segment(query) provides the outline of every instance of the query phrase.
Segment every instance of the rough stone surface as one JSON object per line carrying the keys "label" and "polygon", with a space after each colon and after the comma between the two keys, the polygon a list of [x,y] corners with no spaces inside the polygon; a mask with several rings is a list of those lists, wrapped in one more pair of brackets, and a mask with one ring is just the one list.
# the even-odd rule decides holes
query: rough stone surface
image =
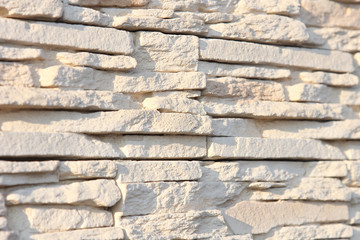
{"label": "rough stone surface", "polygon": [[29,66],[17,63],[5,62],[0,62],[0,86],[18,86],[29,87],[33,87],[38,84],[36,84],[32,76],[31,69]]}
{"label": "rough stone surface", "polygon": [[333,51],[301,48],[283,47],[274,46],[251,43],[222,40],[212,39],[200,39],[200,59],[203,60],[223,62],[234,63],[242,63],[265,64],[284,66],[289,66],[320,70],[328,70],[338,72],[350,72],[354,71],[354,67],[350,54],[337,51]]}
{"label": "rough stone surface", "polygon": [[89,229],[77,230],[62,232],[57,232],[31,235],[31,239],[34,240],[46,240],[50,239],[55,240],[69,239],[78,240],[88,239],[97,240],[120,239],[124,239],[124,233],[123,228],[119,227],[106,227],[104,228],[99,228]]}
{"label": "rough stone surface", "polygon": [[72,23],[77,23],[91,25],[102,26],[106,26],[106,27],[111,25],[112,19],[111,17],[97,10],[90,8],[75,6],[69,5],[65,5],[63,14],[61,18],[62,21]]}
{"label": "rough stone surface", "polygon": [[360,158],[360,148],[359,141],[344,141],[346,142],[342,142],[336,143],[336,147],[337,145],[344,153],[349,160],[359,160]]}
{"label": "rough stone surface", "polygon": [[7,219],[5,217],[1,217],[0,215],[0,230],[6,229],[7,225]]}
{"label": "rough stone surface", "polygon": [[349,5],[345,4],[337,3],[333,1],[325,0],[314,1],[310,0],[302,0],[301,3],[300,19],[306,24],[310,26],[335,27],[339,27],[360,29],[360,6],[356,5]]}
{"label": "rough stone surface", "polygon": [[7,211],[6,210],[5,202],[5,198],[3,194],[1,192],[0,195],[0,216],[5,216]]}
{"label": "rough stone surface", "polygon": [[360,187],[360,161],[347,161],[346,163],[348,171],[348,175],[343,179],[343,181],[346,185],[354,187]]}
{"label": "rough stone surface", "polygon": [[24,18],[29,19],[33,18],[38,19],[46,19],[55,20],[62,16],[63,12],[63,2],[60,0],[45,0],[41,1],[23,0],[11,1],[13,0],[0,0],[0,10],[5,11],[5,17]]}
{"label": "rough stone surface", "polygon": [[344,239],[351,238],[353,234],[353,230],[350,226],[343,224],[327,224],[325,225],[315,225],[297,226],[293,226],[283,227],[279,229],[276,229],[265,235],[260,237],[257,237],[256,240],[297,240],[320,239]]}
{"label": "rough stone surface", "polygon": [[117,168],[114,162],[109,160],[104,160],[98,161],[100,160],[93,161],[90,160],[86,161],[61,161],[59,168],[59,180],[79,179],[83,179],[106,178],[115,178],[117,173]]}
{"label": "rough stone surface", "polygon": [[4,240],[18,240],[18,237],[14,232],[10,231],[0,231],[0,238]]}
{"label": "rough stone surface", "polygon": [[35,156],[48,157],[61,156],[81,158],[85,159],[88,158],[132,158],[139,159],[143,158],[156,159],[162,159],[201,158],[206,156],[206,138],[199,136],[139,136],[135,135],[92,137],[80,134],[68,133],[26,133],[22,132],[14,133],[0,132],[0,142],[5,143],[4,147],[0,149],[0,156],[23,157]]}
{"label": "rough stone surface", "polygon": [[356,119],[348,119],[350,120],[338,121],[319,122],[309,121],[275,121],[263,122],[259,124],[262,131],[262,136],[266,138],[298,138],[329,139],[329,140],[336,139],[360,139],[360,134],[357,130],[360,126],[360,121]]}
{"label": "rough stone surface", "polygon": [[246,185],[242,183],[203,182],[160,182],[156,183],[126,183],[118,184],[122,193],[122,198],[121,203],[116,205],[113,209],[116,212],[121,212],[123,216],[142,215],[152,213],[181,212],[186,212],[190,210],[202,210],[214,208],[239,195]]}
{"label": "rough stone surface", "polygon": [[176,33],[199,34],[207,32],[207,28],[202,20],[196,19],[186,19],[178,18],[166,19],[148,16],[122,16],[120,17],[114,17],[114,22],[113,20],[112,26],[119,29],[130,30],[147,30],[160,31],[166,33]]}
{"label": "rough stone surface", "polygon": [[309,177],[334,177],[341,178],[346,177],[348,173],[346,164],[342,161],[315,161],[313,162],[309,162],[305,163],[306,173],[305,175]]}
{"label": "rough stone surface", "polygon": [[12,230],[23,233],[25,236],[29,233],[33,233],[55,231],[63,231],[75,229],[102,227],[107,227],[112,226],[114,222],[112,214],[107,211],[89,207],[55,206],[50,206],[13,206],[8,208],[9,213],[8,218],[8,225]]}
{"label": "rough stone surface", "polygon": [[272,188],[265,191],[254,191],[244,196],[244,200],[261,201],[289,200],[295,200],[318,201],[349,201],[353,198],[350,189],[344,186],[339,179],[331,178],[310,178],[304,177],[285,188]]}
{"label": "rough stone surface", "polygon": [[360,205],[352,205],[349,210],[350,214],[350,219],[349,223],[352,224],[360,224]]}
{"label": "rough stone surface", "polygon": [[350,87],[355,86],[359,84],[359,80],[358,76],[351,74],[339,74],[323,72],[317,71],[319,72],[301,72],[299,75],[300,79],[305,82],[310,83],[318,83],[327,85],[331,86],[342,87]]}
{"label": "rough stone surface", "polygon": [[0,60],[7,61],[18,61],[35,60],[42,59],[43,57],[43,52],[41,49],[22,47],[17,47],[7,46],[3,45],[5,46],[0,46]]}
{"label": "rough stone surface", "polygon": [[190,71],[197,71],[199,54],[199,39],[194,36],[173,35],[154,32],[140,32],[138,35],[138,48],[139,48],[135,54],[138,61],[139,68],[141,68],[153,71],[167,72]]}
{"label": "rough stone surface", "polygon": [[261,234],[266,233],[274,227],[288,225],[301,225],[305,223],[324,222],[335,222],[346,221],[349,217],[347,204],[335,204],[331,203],[323,204],[300,202],[261,202],[241,201],[234,206],[229,208],[225,212],[225,220],[228,216],[231,218],[227,221],[234,233],[239,234],[245,234],[250,231],[254,234]]}
{"label": "rough stone surface", "polygon": [[204,73],[190,72],[162,73],[158,72],[147,72],[124,74],[111,72],[95,71],[93,69],[85,67],[74,67],[59,65],[39,70],[41,87],[59,87],[84,89],[101,90],[107,90],[119,92],[132,93],[171,90],[198,89],[206,88],[206,79]]}
{"label": "rough stone surface", "polygon": [[249,119],[229,118],[218,118],[216,119],[212,119],[212,121],[211,125],[213,130],[212,135],[215,136],[228,136],[249,137],[261,137],[261,133],[259,129],[257,127],[254,121],[254,120]]}
{"label": "rough stone surface", "polygon": [[50,172],[51,173],[46,172],[44,173],[25,173],[15,174],[11,173],[7,174],[1,174],[0,177],[0,186],[13,186],[20,185],[35,184],[50,183],[54,183],[59,181],[59,179],[56,173]]}
{"label": "rough stone surface", "polygon": [[[1,18],[0,23],[2,27],[0,30],[0,40],[18,42],[31,44],[53,46],[81,50],[86,50],[98,52],[118,54],[128,54],[132,53],[134,49],[130,33],[124,31],[107,28],[102,28],[89,26],[75,25],[68,26],[70,25],[59,23],[44,23],[26,22],[17,20]],[[5,29],[13,29],[12,31],[8,31]],[[70,38],[67,36],[73,36]]]}
{"label": "rough stone surface", "polygon": [[200,239],[210,237],[219,237],[227,234],[227,229],[226,224],[219,210],[209,210],[207,211],[188,211],[185,213],[171,213],[129,217],[124,217],[120,218],[116,212],[115,215],[115,226],[123,227],[129,239],[163,239],[161,240],[170,239]]}
{"label": "rough stone surface", "polygon": [[37,111],[32,111],[4,112],[0,114],[0,131],[17,132],[61,132],[84,133],[115,133],[119,134],[124,133],[169,134],[194,134],[205,135],[210,134],[212,130],[211,123],[211,119],[207,116],[199,116],[190,114],[178,113],[162,113],[152,110],[122,110],[114,112],[107,112],[85,113],[58,111],[49,111],[45,112]]}
{"label": "rough stone surface", "polygon": [[299,83],[292,86],[288,86],[287,89],[288,94],[289,98],[290,101],[299,102],[328,102],[327,95],[326,96],[327,91],[325,90],[327,90],[326,86],[320,85],[316,85],[303,83]]}
{"label": "rough stone surface", "polygon": [[0,161],[0,174],[21,173],[31,173],[50,172],[54,172],[59,166],[59,161],[54,160],[52,161],[20,161],[22,162],[14,161]]}
{"label": "rough stone surface", "polygon": [[153,97],[149,98],[146,98],[142,103],[144,108],[147,109],[154,110],[158,110],[161,112],[170,112],[189,113],[202,115],[206,115],[206,112],[203,105],[199,101],[182,97]]}
{"label": "rough stone surface", "polygon": [[258,14],[247,14],[241,16],[236,22],[228,23],[221,23],[209,25],[209,32],[205,35],[208,37],[223,38],[237,40],[256,41],[278,43],[287,43],[289,42],[294,43],[307,41],[309,37],[305,26],[302,22],[286,17],[274,15]]}
{"label": "rough stone surface", "polygon": [[208,97],[204,97],[199,101],[203,103],[206,111],[209,115],[219,117],[236,117],[282,119],[320,119],[318,120],[344,119],[344,114],[347,108],[345,106],[338,104],[301,103],[278,102],[262,101],[254,101],[244,100],[237,98],[232,98],[224,99]]}
{"label": "rough stone surface", "polygon": [[310,36],[309,43],[318,45],[321,47],[319,48],[335,50],[347,51],[351,52],[360,51],[360,42],[359,44],[360,36],[360,30],[352,30],[337,28],[308,28]]}
{"label": "rough stone surface", "polygon": [[129,97],[120,93],[116,93],[108,91],[93,91],[71,90],[49,89],[40,89],[20,87],[14,87],[2,86],[0,89],[0,106],[7,108],[11,107],[15,108],[36,109],[74,109],[97,110],[108,110],[131,109],[137,109],[141,107]]}
{"label": "rough stone surface", "polygon": [[278,68],[271,67],[253,66],[249,65],[249,66],[229,64],[218,63],[202,61],[199,61],[198,71],[203,72],[207,75],[213,77],[224,77],[228,76],[235,77],[256,78],[265,79],[284,79],[290,77],[290,70]]}
{"label": "rough stone surface", "polygon": [[196,180],[202,177],[202,172],[200,167],[200,163],[196,161],[166,161],[168,162],[160,161],[118,161],[116,164],[118,171],[116,180],[119,184],[123,183],[146,182],[171,181],[177,181]]}
{"label": "rough stone surface", "polygon": [[120,1],[116,0],[69,0],[69,3],[74,5],[89,6],[109,6],[124,7],[128,7],[132,6],[137,7],[146,5],[151,0],[124,0]]}
{"label": "rough stone surface", "polygon": [[243,13],[250,12],[255,12],[253,13],[263,12],[271,14],[290,15],[298,15],[300,11],[300,1],[298,0],[270,0],[266,1],[256,0],[242,0],[238,2],[237,7],[234,12],[245,12]]}
{"label": "rough stone surface", "polygon": [[298,139],[270,139],[254,138],[232,137],[212,137],[208,139],[208,158],[215,159],[238,158],[261,159],[329,159],[345,159],[344,154],[337,148],[317,140],[304,139],[306,140]]}
{"label": "rough stone surface", "polygon": [[275,101],[286,101],[285,90],[282,84],[271,81],[267,81],[251,80],[240,78],[223,77],[221,78],[213,78],[207,79],[207,84],[206,88],[203,92],[203,96],[231,97],[238,97],[241,99],[247,99]]}
{"label": "rough stone surface", "polygon": [[120,191],[116,185],[115,181],[111,180],[98,179],[96,180],[81,182],[74,182],[26,187],[21,187],[21,189],[9,189],[6,200],[7,205],[32,204],[60,204],[83,205],[105,207],[110,207],[116,204],[121,199],[121,195]]}
{"label": "rough stone surface", "polygon": [[56,57],[59,61],[65,64],[75,66],[82,66],[91,67],[96,69],[113,70],[119,70],[121,71],[134,69],[136,67],[137,63],[135,59],[131,57],[127,56],[113,56],[101,54],[87,53],[88,52],[73,53],[61,52],[56,55]]}
{"label": "rough stone surface", "polygon": [[304,168],[300,162],[288,162],[285,166],[283,162],[279,161],[265,162],[267,161],[239,161],[235,162],[215,162],[209,165],[202,166],[203,176],[201,180],[206,181],[238,182],[239,181],[251,181],[274,182],[280,182],[295,179],[304,175]]}

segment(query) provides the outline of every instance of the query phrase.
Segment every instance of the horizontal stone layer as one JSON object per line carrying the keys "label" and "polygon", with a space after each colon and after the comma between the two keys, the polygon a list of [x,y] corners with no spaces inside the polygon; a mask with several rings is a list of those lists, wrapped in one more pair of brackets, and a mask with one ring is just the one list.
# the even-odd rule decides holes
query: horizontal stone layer
{"label": "horizontal stone layer", "polygon": [[118,169],[116,180],[119,184],[123,183],[146,182],[171,181],[176,181],[197,180],[202,177],[202,173],[199,161],[117,161],[116,165]]}
{"label": "horizontal stone layer", "polygon": [[57,156],[61,157],[89,159],[94,158],[107,158],[164,159],[203,158],[206,154],[206,137],[196,136],[139,136],[135,135],[113,136],[90,136],[72,133],[31,133],[19,132],[15,133],[5,132],[0,132],[0,141],[1,145],[0,152],[0,157],[41,157],[52,158]]}
{"label": "horizontal stone layer", "polygon": [[117,173],[117,168],[114,162],[109,160],[103,160],[99,161],[91,160],[81,161],[78,160],[74,161],[61,161],[59,168],[59,180],[79,179],[83,179],[106,178],[115,178]]}
{"label": "horizontal stone layer", "polygon": [[347,107],[339,104],[302,103],[288,102],[253,101],[247,100],[243,100],[239,98],[226,98],[204,97],[199,100],[204,106],[207,113],[212,116],[221,117],[239,117],[256,118],[279,119],[306,119],[317,120],[315,119],[324,120],[339,120],[345,118],[344,114],[349,110]]}
{"label": "horizontal stone layer", "polygon": [[116,204],[121,198],[121,193],[114,180],[108,180],[101,179],[97,180],[94,180],[82,182],[74,182],[34,186],[28,187],[21,187],[21,189],[8,189],[8,193],[6,197],[6,201],[7,205],[40,204],[44,205],[49,204],[60,204],[81,205],[85,205],[97,207],[110,207]]}
{"label": "horizontal stone layer", "polygon": [[284,138],[278,139],[248,138],[238,137],[208,137],[208,158],[213,159],[241,158],[252,159],[301,159],[305,160],[316,159],[347,159],[339,148],[317,140],[303,139],[288,139]]}
{"label": "horizontal stone layer", "polygon": [[228,76],[235,77],[254,78],[265,79],[282,79],[289,78],[291,74],[290,75],[290,70],[278,68],[271,67],[255,66],[248,65],[248,66],[240,64],[229,64],[210,62],[203,61],[199,61],[198,67],[198,71],[203,72],[207,75],[213,77],[224,77]]}
{"label": "horizontal stone layer", "polygon": [[107,112],[85,113],[58,111],[32,111],[4,112],[0,114],[0,130],[11,132],[62,132],[104,134],[106,133],[111,134],[137,133],[146,134],[190,134],[207,135],[212,132],[210,116],[202,116],[180,113],[162,113],[152,110],[121,110],[114,112]]}
{"label": "horizontal stone layer", "polygon": [[[60,23],[56,23],[26,22],[19,20],[1,18],[0,23],[2,27],[0,33],[0,40],[5,41],[30,44],[60,47],[67,49],[85,50],[99,52],[117,54],[129,54],[133,52],[134,48],[131,34],[124,31],[107,28],[102,28],[90,26],[76,25],[71,25]],[[7,31],[7,29],[12,29],[12,31]],[[73,36],[70,39],[69,36]]]}
{"label": "horizontal stone layer", "polygon": [[214,238],[222,239],[221,237],[227,235],[228,230],[220,211],[216,210],[207,210],[205,211],[188,211],[185,213],[169,213],[128,217],[122,217],[119,213],[115,213],[115,226],[123,227],[129,239],[193,239]]}
{"label": "horizontal stone layer", "polygon": [[32,69],[30,66],[18,63],[8,62],[0,62],[0,86],[12,86],[27,87],[31,87],[38,86],[39,84],[35,82],[35,81],[32,75]]}
{"label": "horizontal stone layer", "polygon": [[114,205],[113,211],[120,212],[124,216],[143,215],[153,213],[167,213],[178,212],[176,213],[186,212],[190,210],[199,210],[214,209],[215,207],[233,199],[239,195],[246,186],[246,183],[233,183],[211,182],[167,182],[145,183],[124,183],[118,184],[122,194],[121,204]]}
{"label": "horizontal stone layer", "polygon": [[120,1],[114,0],[69,0],[69,3],[74,5],[87,6],[107,6],[126,7],[137,7],[144,6],[149,3],[150,0],[124,0]]}
{"label": "horizontal stone layer", "polygon": [[33,60],[42,59],[43,57],[43,51],[40,49],[34,48],[20,47],[8,46],[2,45],[4,46],[0,46],[0,60],[11,61],[20,61]]}
{"label": "horizontal stone layer", "polygon": [[49,89],[43,89],[19,87],[0,86],[0,107],[4,108],[43,109],[72,109],[95,110],[108,110],[131,109],[138,109],[140,108],[139,104],[134,101],[128,96],[118,93],[107,91],[95,91],[71,90]]}
{"label": "horizontal stone layer", "polygon": [[225,218],[229,224],[234,233],[239,234],[245,234],[249,232],[253,234],[263,234],[269,232],[273,227],[288,225],[300,225],[308,223],[324,222],[328,223],[345,221],[349,219],[348,207],[346,204],[326,203],[319,203],[293,202],[289,201],[277,202],[262,202],[242,201],[231,207],[225,210]]}
{"label": "horizontal stone layer", "polygon": [[283,47],[264,45],[253,43],[241,42],[225,40],[207,39],[200,39],[200,59],[210,61],[233,63],[268,64],[282,66],[287,66],[319,70],[327,70],[337,72],[352,72],[354,69],[352,58],[350,54],[337,51],[333,51],[301,48]]}
{"label": "horizontal stone layer", "polygon": [[316,71],[318,72],[301,72],[299,75],[300,79],[305,82],[310,83],[318,83],[336,87],[350,87],[358,85],[359,81],[359,80],[358,76],[351,74],[340,74],[324,72]]}
{"label": "horizontal stone layer", "polygon": [[19,173],[13,174],[15,173],[4,174],[0,174],[0,186],[6,187],[9,186],[24,185],[33,184],[54,183],[58,182],[59,178],[56,173],[52,172],[46,172],[42,173]]}
{"label": "horizontal stone layer", "polygon": [[21,173],[35,173],[48,172],[52,172],[56,171],[59,166],[59,161],[53,160],[51,161],[33,161],[29,162],[25,161],[17,162],[19,161],[0,161],[0,174]]}

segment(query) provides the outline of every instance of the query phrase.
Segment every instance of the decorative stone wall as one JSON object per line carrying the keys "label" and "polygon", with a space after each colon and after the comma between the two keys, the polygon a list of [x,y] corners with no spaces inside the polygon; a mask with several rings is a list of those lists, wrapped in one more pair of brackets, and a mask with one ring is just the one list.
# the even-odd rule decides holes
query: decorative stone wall
{"label": "decorative stone wall", "polygon": [[62,0],[0,0],[0,239],[44,240],[181,239],[260,240],[360,239],[360,0]]}

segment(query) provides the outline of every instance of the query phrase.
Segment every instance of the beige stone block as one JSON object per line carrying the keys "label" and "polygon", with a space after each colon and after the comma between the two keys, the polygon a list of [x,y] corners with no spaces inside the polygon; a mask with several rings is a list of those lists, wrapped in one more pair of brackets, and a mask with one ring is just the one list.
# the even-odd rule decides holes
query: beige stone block
{"label": "beige stone block", "polygon": [[356,131],[360,126],[360,121],[356,119],[345,119],[347,120],[339,121],[316,122],[312,121],[279,121],[257,122],[259,127],[262,132],[262,137],[269,138],[298,138],[307,139],[307,138],[331,140],[336,139],[360,139],[360,133]]}
{"label": "beige stone block", "polygon": [[84,205],[98,207],[110,207],[116,204],[121,198],[121,193],[114,180],[97,179],[99,180],[94,180],[79,182],[67,182],[55,184],[42,185],[9,189],[6,198],[7,205],[34,204],[59,204]]}
{"label": "beige stone block", "polygon": [[359,80],[358,76],[351,74],[340,74],[324,72],[316,71],[318,72],[301,72],[299,75],[300,79],[305,82],[310,83],[318,83],[336,87],[350,87],[355,86],[359,84]]}
{"label": "beige stone block", "polygon": [[239,15],[236,21],[229,23],[221,23],[208,25],[210,30],[205,35],[208,37],[220,38],[236,40],[241,40],[261,42],[279,43],[279,42],[292,44],[304,42],[309,39],[309,35],[304,24],[297,20],[283,16],[260,14],[246,14],[242,15]]}
{"label": "beige stone block", "polygon": [[32,76],[31,67],[23,64],[7,62],[0,62],[0,86],[12,86],[33,87],[37,85],[38,85],[34,80]]}
{"label": "beige stone block", "polygon": [[206,115],[206,112],[202,103],[196,100],[190,99],[183,97],[149,97],[151,98],[146,98],[142,103],[142,104],[145,109],[152,110],[158,110],[162,112],[167,112],[188,113],[202,115]]}
{"label": "beige stone block", "polygon": [[317,140],[305,139],[287,139],[285,138],[279,139],[247,138],[241,137],[208,137],[208,158],[213,159],[227,159],[231,158],[246,159],[301,159],[305,160],[316,159],[331,159],[333,160],[346,158],[340,149],[329,144]]}
{"label": "beige stone block", "polygon": [[124,8],[109,7],[105,8],[101,8],[100,11],[109,15],[112,17],[129,16],[137,16],[144,17],[144,16],[160,18],[165,19],[173,18],[174,16],[174,11],[172,10],[152,9],[130,8]]}
{"label": "beige stone block", "polygon": [[52,172],[56,171],[59,166],[59,161],[55,160],[50,160],[52,161],[0,161],[0,174],[21,173],[35,173],[48,172]]}
{"label": "beige stone block", "polygon": [[203,182],[165,182],[143,183],[124,183],[118,184],[122,194],[122,202],[114,206],[113,211],[121,213],[124,216],[141,215],[159,213],[177,213],[186,212],[192,210],[199,210],[214,209],[218,206],[238,196],[247,185],[243,183]]}
{"label": "beige stone block", "polygon": [[227,77],[225,76],[237,77],[267,79],[283,79],[291,77],[290,70],[272,67],[269,67],[245,65],[226,64],[214,62],[199,61],[198,71],[203,72],[207,75],[211,77]]}
{"label": "beige stone block", "polygon": [[126,7],[137,7],[144,6],[149,3],[150,0],[120,0],[122,1],[114,0],[69,0],[69,3],[74,5],[87,6],[107,6]]}
{"label": "beige stone block", "polygon": [[339,147],[344,153],[349,160],[359,160],[360,158],[360,146],[359,141],[346,141],[337,143],[336,144],[335,146]]}
{"label": "beige stone block", "polygon": [[25,0],[15,0],[17,1],[9,0],[0,0],[0,9],[5,13],[4,17],[9,17],[31,19],[44,19],[55,20],[61,17],[63,13],[63,2],[60,0],[45,0],[41,1]]}
{"label": "beige stone block", "polygon": [[116,165],[118,169],[116,180],[118,184],[124,183],[147,182],[173,181],[197,180],[202,177],[202,173],[199,161],[117,161]]}
{"label": "beige stone block", "polygon": [[300,1],[298,0],[270,0],[266,1],[256,0],[241,0],[240,2],[239,0],[235,10],[235,13],[245,13],[250,12],[257,13],[261,12],[271,14],[288,15],[292,16],[293,15],[298,15],[300,11]]}
{"label": "beige stone block", "polygon": [[289,201],[277,202],[262,202],[242,201],[231,207],[225,210],[225,219],[235,234],[244,234],[250,232],[253,234],[263,234],[268,232],[274,227],[290,225],[301,225],[307,223],[311,223],[322,222],[327,223],[345,221],[349,219],[348,206],[344,204],[330,203],[319,203],[293,202]]}
{"label": "beige stone block", "polygon": [[320,239],[347,239],[352,237],[353,233],[352,227],[341,223],[337,224],[312,225],[298,226],[289,226],[276,229],[267,234],[257,238],[257,239],[262,240],[297,240]]}
{"label": "beige stone block", "polygon": [[286,101],[285,89],[281,84],[276,82],[270,81],[252,80],[241,78],[221,77],[223,78],[207,78],[207,84],[206,88],[201,95],[206,96],[229,97],[239,97],[239,99],[254,100],[282,101]]}
{"label": "beige stone block", "polygon": [[236,182],[240,181],[253,182],[277,182],[288,181],[293,179],[300,178],[304,175],[304,170],[303,166],[301,162],[265,161],[233,161],[231,162],[216,162],[209,164],[203,165],[202,168],[203,175],[201,180],[206,182],[209,181]]}
{"label": "beige stone block", "polygon": [[348,172],[346,164],[342,161],[317,161],[315,162],[308,162],[304,163],[304,167],[306,168],[306,174],[304,174],[308,177],[325,177],[334,178],[334,177],[338,178],[342,178],[347,176]]}
{"label": "beige stone block", "polygon": [[125,71],[130,70],[135,68],[137,64],[136,59],[128,56],[122,56],[120,55],[114,56],[102,54],[98,54],[83,52],[75,53],[61,52],[56,54],[56,58],[61,62],[68,65],[75,66],[84,66],[93,68],[97,69],[112,70]]}
{"label": "beige stone block", "polygon": [[90,8],[76,6],[70,5],[65,5],[63,14],[61,18],[62,23],[63,22],[76,23],[90,25],[102,26],[106,27],[110,26],[112,22],[112,18],[106,14],[103,13],[97,10]]}
{"label": "beige stone block", "polygon": [[135,135],[113,136],[89,136],[81,134],[69,133],[31,133],[19,132],[15,133],[5,132],[0,132],[0,143],[2,143],[0,150],[0,156],[13,157],[28,157],[33,156],[40,157],[53,157],[57,156],[86,159],[118,158],[139,159],[172,159],[201,158],[206,156],[206,137],[198,136],[141,136]]}
{"label": "beige stone block", "polygon": [[16,173],[0,174],[0,186],[4,187],[11,186],[21,185],[36,184],[51,183],[55,183],[59,181],[59,178],[57,173],[51,172],[45,172],[41,173]]}
{"label": "beige stone block", "polygon": [[[24,43],[28,44],[41,45],[56,47],[61,47],[66,49],[85,50],[97,52],[116,54],[128,54],[132,53],[134,49],[131,34],[124,31],[107,28],[102,28],[90,26],[76,25],[71,25],[60,23],[26,22],[12,19],[1,18],[0,23],[2,27],[0,30],[0,40]],[[12,29],[12,31],[7,31],[7,29]]]}
{"label": "beige stone block", "polygon": [[146,69],[151,71],[168,72],[191,71],[197,71],[199,55],[199,40],[196,36],[177,35],[173,35],[156,32],[139,32],[137,45],[138,49],[135,54],[135,56],[138,61],[139,69]]}
{"label": "beige stone block", "polygon": [[104,227],[108,227],[112,226],[114,222],[111,212],[90,207],[70,206],[13,206],[8,208],[8,227],[16,232],[21,232],[23,236],[33,233],[64,231],[76,229]]}
{"label": "beige stone block", "polygon": [[184,213],[169,213],[149,215],[142,216],[124,217],[117,213],[115,213],[115,226],[124,227],[127,236],[131,239],[198,239],[211,238],[222,239],[219,237],[227,235],[227,226],[219,210],[207,210],[205,211],[188,211]]}
{"label": "beige stone block", "polygon": [[346,161],[346,163],[348,171],[348,175],[343,179],[343,184],[344,182],[347,186],[356,187],[360,187],[360,161]]}
{"label": "beige stone block", "polygon": [[80,179],[84,179],[105,178],[115,178],[117,173],[117,167],[114,161],[108,160],[93,160],[81,161],[78,160],[74,161],[61,161],[59,168],[59,180]]}
{"label": "beige stone block", "polygon": [[351,55],[343,52],[314,49],[299,48],[291,47],[283,47],[264,45],[253,43],[232,41],[213,39],[200,39],[200,59],[204,60],[229,63],[242,63],[263,64],[267,64],[279,66],[288,66],[311,69],[318,70],[327,70],[337,72],[350,72],[354,71],[353,61]]}
{"label": "beige stone block", "polygon": [[215,118],[217,119],[212,119],[212,123],[211,123],[213,131],[211,135],[216,136],[228,136],[249,137],[261,137],[261,132],[256,125],[254,120],[249,119],[231,118]]}
{"label": "beige stone block", "polygon": [[312,178],[304,177],[292,183],[286,188],[272,188],[265,191],[256,191],[248,192],[246,196],[244,194],[244,200],[261,201],[291,200],[321,201],[342,201],[340,202],[355,200],[351,189],[344,186],[339,179],[331,178]]}
{"label": "beige stone block", "polygon": [[86,113],[59,111],[32,111],[2,112],[0,115],[0,131],[17,132],[62,132],[106,134],[104,133],[121,134],[129,133],[156,134],[188,134],[207,135],[212,132],[211,119],[207,116],[200,116],[191,114],[175,113],[162,113],[152,110],[121,110],[114,112],[104,112]]}
{"label": "beige stone block", "polygon": [[311,26],[328,27],[342,27],[347,28],[360,29],[360,5],[355,5],[338,3],[333,1],[325,0],[314,1],[310,0],[302,0],[301,3],[300,19],[306,24]]}
{"label": "beige stone block", "polygon": [[0,86],[0,106],[4,108],[43,109],[68,109],[99,110],[108,110],[131,109],[139,109],[140,105],[134,101],[128,96],[120,93],[116,93],[108,91],[93,91],[73,90],[51,89],[41,89],[18,87]]}
{"label": "beige stone block", "polygon": [[2,45],[4,46],[0,46],[0,60],[7,61],[18,61],[35,60],[42,59],[43,57],[43,52],[41,49],[25,47],[14,46],[10,46]]}
{"label": "beige stone block", "polygon": [[154,31],[158,31],[166,33],[173,33],[192,34],[197,35],[205,33],[209,30],[208,29],[203,20],[197,19],[190,19],[174,18],[168,19],[160,18],[149,16],[120,16],[116,18],[115,16],[111,26],[120,29],[134,31],[143,30]]}
{"label": "beige stone block", "polygon": [[61,240],[65,239],[80,240],[88,239],[97,240],[122,239],[126,238],[125,237],[123,227],[103,227],[101,228],[87,229],[77,230],[62,232],[57,232],[38,234],[30,235],[31,239],[36,240],[46,240],[50,239],[55,240]]}
{"label": "beige stone block", "polygon": [[279,119],[299,119],[338,120],[345,119],[344,114],[350,109],[345,106],[338,104],[303,103],[291,102],[282,102],[260,101],[243,100],[238,98],[226,98],[204,97],[199,100],[204,106],[206,111],[210,116],[221,117],[237,117],[256,118]]}

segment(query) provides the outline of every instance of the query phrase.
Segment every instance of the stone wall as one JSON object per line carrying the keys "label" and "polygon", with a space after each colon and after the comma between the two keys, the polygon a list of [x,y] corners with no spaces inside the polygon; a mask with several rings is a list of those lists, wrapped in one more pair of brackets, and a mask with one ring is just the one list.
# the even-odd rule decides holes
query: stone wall
{"label": "stone wall", "polygon": [[360,0],[54,0],[0,0],[0,239],[42,240],[183,239],[259,240],[360,239]]}

